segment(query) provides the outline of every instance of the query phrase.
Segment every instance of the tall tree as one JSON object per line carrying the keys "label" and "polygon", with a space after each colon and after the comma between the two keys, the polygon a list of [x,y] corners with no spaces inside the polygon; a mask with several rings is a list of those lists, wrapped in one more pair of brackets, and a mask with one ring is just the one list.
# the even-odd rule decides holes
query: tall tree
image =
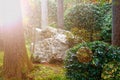
{"label": "tall tree", "polygon": [[2,26],[0,24],[0,51],[4,50],[3,49],[3,38],[2,35],[3,37],[2,32]]}
{"label": "tall tree", "polygon": [[64,0],[57,0],[57,26],[60,28],[64,28]]}
{"label": "tall tree", "polygon": [[27,52],[26,50],[24,37],[22,23],[22,17],[21,13],[20,0],[9,0],[11,1],[6,0],[2,0],[2,5],[3,3],[2,8],[3,6],[2,11],[2,22],[4,29],[4,58],[3,66],[4,80],[25,80],[23,79],[27,76],[26,75],[32,67],[32,65],[29,59],[28,58]]}
{"label": "tall tree", "polygon": [[120,0],[113,0],[112,4],[113,6],[113,10],[112,8],[113,12],[113,23],[112,36],[112,43],[113,45],[120,46]]}
{"label": "tall tree", "polygon": [[41,27],[42,29],[46,29],[48,25],[48,0],[41,0]]}

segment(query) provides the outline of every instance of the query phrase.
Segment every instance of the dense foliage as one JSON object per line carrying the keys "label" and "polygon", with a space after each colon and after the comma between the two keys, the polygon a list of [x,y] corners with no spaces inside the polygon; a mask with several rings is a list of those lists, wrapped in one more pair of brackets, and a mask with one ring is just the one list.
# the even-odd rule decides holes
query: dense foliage
{"label": "dense foliage", "polygon": [[86,4],[82,3],[78,5],[76,5],[70,9],[68,9],[65,13],[65,25],[66,29],[70,30],[72,27],[77,27],[82,28],[80,27],[85,28],[91,28],[95,21],[94,22],[94,17],[92,7],[95,5],[91,4],[86,3],[88,4]]}
{"label": "dense foliage", "polygon": [[109,11],[111,12],[107,12],[109,13],[105,15],[103,19],[104,21],[102,28],[101,26],[101,30],[100,34],[101,40],[106,42],[111,43],[112,29],[112,11]]}
{"label": "dense foliage", "polygon": [[111,5],[110,3],[98,4],[100,3],[96,4],[86,3],[82,3],[77,5],[76,5],[73,7],[69,9],[65,12],[65,25],[66,29],[70,30],[71,28],[76,27],[84,28],[88,29],[92,28],[96,28],[100,29],[101,26],[102,28],[103,24],[104,23],[105,23],[103,19],[106,14],[111,10]]}
{"label": "dense foliage", "polygon": [[[82,40],[87,41],[94,41],[100,39],[103,41],[110,41],[111,33],[109,33],[108,29],[109,28],[109,30],[111,30],[111,28],[110,29],[109,27],[111,27],[111,5],[110,3],[106,3],[102,4],[98,3],[97,4],[85,3],[86,4],[81,3],[81,4],[76,5],[73,7],[67,10],[65,14],[65,27],[66,29],[71,31],[74,35],[74,27],[75,29],[78,28],[77,32],[75,33],[79,33],[76,35],[85,38]],[[87,32],[83,34],[86,34],[84,35],[85,36],[81,35],[81,33],[79,34],[80,31],[84,29]],[[106,36],[102,36],[106,34],[107,34]],[[108,39],[110,40],[107,40]]]}
{"label": "dense foliage", "polygon": [[79,79],[84,80],[119,80],[120,78],[120,48],[111,46],[108,44],[103,42],[95,41],[96,42],[87,43],[83,43],[76,46],[72,48],[68,51],[67,52],[67,56],[65,61],[66,75],[69,79],[74,80],[81,80]]}
{"label": "dense foliage", "polygon": [[[74,35],[78,37],[77,40],[79,37],[79,39],[81,38],[85,41],[92,41],[96,40],[97,34],[96,36],[97,31],[95,29],[96,20],[95,20],[96,18],[94,14],[94,10],[93,7],[97,7],[96,5],[88,3],[80,3],[82,4],[78,4],[73,7],[69,9],[65,12],[65,27],[66,29],[71,31]],[[83,34],[85,35],[81,35],[81,31],[83,31],[84,29],[84,33]]]}
{"label": "dense foliage", "polygon": [[81,43],[85,41],[88,42],[89,40],[90,39],[86,36],[90,34],[87,30],[83,29],[79,29],[76,27],[75,27],[71,29],[72,35],[70,34],[66,34],[67,38],[66,36],[68,43],[68,44],[70,48],[78,44],[79,43]]}
{"label": "dense foliage", "polygon": [[[101,26],[102,27],[106,24],[105,19],[107,18],[106,14],[107,15],[109,14],[107,13],[112,14],[108,12],[111,12],[112,9],[111,8],[112,4],[111,6],[111,3],[104,3],[102,4],[94,4],[97,6],[93,6],[94,14],[95,19],[96,21],[94,25],[95,25],[97,30],[101,30]],[[109,19],[108,21],[110,21]]]}

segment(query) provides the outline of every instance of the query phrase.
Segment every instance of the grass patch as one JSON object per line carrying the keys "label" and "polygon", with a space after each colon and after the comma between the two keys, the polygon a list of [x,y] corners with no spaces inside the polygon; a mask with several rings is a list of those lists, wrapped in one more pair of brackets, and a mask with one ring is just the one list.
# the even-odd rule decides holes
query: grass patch
{"label": "grass patch", "polygon": [[38,64],[36,65],[35,65],[34,69],[32,71],[29,75],[29,77],[33,77],[34,79],[35,80],[67,80],[65,76],[65,71],[62,66],[57,65],[43,64]]}

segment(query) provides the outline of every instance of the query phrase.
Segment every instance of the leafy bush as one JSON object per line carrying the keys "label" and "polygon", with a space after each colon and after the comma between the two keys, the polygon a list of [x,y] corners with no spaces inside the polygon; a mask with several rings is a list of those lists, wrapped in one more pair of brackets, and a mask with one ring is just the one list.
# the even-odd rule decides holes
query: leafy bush
{"label": "leafy bush", "polygon": [[[78,5],[76,5],[72,8],[68,9],[65,13],[65,27],[66,29],[71,31],[72,33],[72,29],[76,28],[80,29],[78,31],[83,29],[87,31],[86,32],[85,35],[87,36],[81,36],[79,37],[83,37],[87,39],[87,41],[94,41],[100,39],[101,36],[101,40],[103,40],[102,34],[105,34],[100,30],[103,30],[103,26],[105,29],[105,24],[107,27],[106,22],[107,24],[107,20],[106,20],[108,12],[111,10],[111,4],[109,3],[99,4],[98,2],[98,4],[82,3]],[[99,34],[99,32],[101,33],[99,37],[98,33]],[[111,21],[109,20],[108,20],[109,22]],[[82,34],[77,34],[80,35]]]}
{"label": "leafy bush", "polygon": [[99,5],[101,4],[97,4],[98,7],[94,8],[95,10],[95,12],[93,12],[99,16],[96,16],[96,24],[95,22],[96,25],[96,29],[99,29],[100,31],[99,35],[100,33],[100,40],[101,40],[105,42],[111,43],[111,39],[112,29],[112,7],[111,3],[102,3],[104,4]]}
{"label": "leafy bush", "polygon": [[87,37],[89,34],[89,32],[87,30],[83,29],[79,29],[76,27],[75,27],[71,29],[72,34],[68,34],[70,33],[66,34],[67,38],[66,36],[68,43],[69,47],[72,47],[78,44],[79,43],[81,43],[85,41],[89,41],[89,38]]}
{"label": "leafy bush", "polygon": [[83,43],[76,46],[72,48],[68,51],[67,52],[67,56],[65,61],[66,75],[69,79],[74,80],[113,80],[114,77],[114,80],[119,80],[120,78],[120,48],[115,47],[111,46],[108,44],[103,42],[95,41],[96,42],[87,43]]}
{"label": "leafy bush", "polygon": [[67,38],[67,40],[69,44],[68,44],[70,48],[80,43],[85,42],[89,42],[94,40],[98,40],[99,38],[96,34],[100,33],[98,32],[92,32],[92,33],[83,28],[84,29],[80,29],[76,27],[72,27],[74,28],[70,28],[72,29],[70,30],[72,34],[72,37],[70,34],[66,34]]}
{"label": "leafy bush", "polygon": [[109,12],[109,13],[105,15],[103,21],[104,19],[104,23],[102,27],[101,28],[100,34],[101,40],[107,42],[111,43],[112,29],[112,11]]}
{"label": "leafy bush", "polygon": [[99,30],[101,26],[102,27],[104,20],[103,22],[103,18],[108,12],[109,11],[111,10],[111,5],[110,3],[98,4],[100,3],[96,4],[86,3],[80,3],[82,4],[76,5],[73,7],[69,9],[65,12],[65,26],[67,30],[69,30],[74,27],[84,28],[88,29],[92,28],[91,29],[93,28],[94,30],[94,28],[98,30],[98,28]]}
{"label": "leafy bush", "polygon": [[68,9],[65,13],[65,26],[67,30],[69,30],[73,27],[77,27],[82,28],[80,27],[84,28],[88,28],[86,29],[93,27],[92,25],[94,24],[94,20],[93,11],[92,7],[95,5],[91,4],[86,3],[88,4],[86,4],[82,3],[78,5],[76,5],[70,9]]}
{"label": "leafy bush", "polygon": [[111,9],[111,5],[112,7],[111,3],[102,3],[104,4],[99,3],[101,4],[96,4],[96,6],[93,6],[94,14],[95,19],[96,21],[94,25],[95,25],[97,30],[101,30],[101,27],[105,26],[103,25],[107,23],[105,21],[106,17],[106,14],[107,16],[109,11],[110,13]]}

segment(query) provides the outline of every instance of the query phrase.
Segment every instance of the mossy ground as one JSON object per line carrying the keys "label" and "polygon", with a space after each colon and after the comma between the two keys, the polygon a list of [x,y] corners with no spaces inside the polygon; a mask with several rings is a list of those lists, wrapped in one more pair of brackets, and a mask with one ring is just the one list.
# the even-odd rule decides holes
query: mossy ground
{"label": "mossy ground", "polygon": [[33,76],[34,80],[67,80],[65,76],[65,72],[62,66],[61,65],[57,65],[45,64],[35,64],[35,66],[32,71],[28,76],[32,78]]}
{"label": "mossy ground", "polygon": [[[32,78],[34,80],[67,80],[65,76],[65,71],[62,65],[50,64],[34,64],[34,67],[32,71],[30,72],[32,73],[29,73],[28,77]],[[2,78],[2,72],[3,58],[4,54],[1,50],[0,52],[0,80],[4,80]],[[29,53],[30,53],[29,49],[28,51],[29,56],[31,55]]]}

